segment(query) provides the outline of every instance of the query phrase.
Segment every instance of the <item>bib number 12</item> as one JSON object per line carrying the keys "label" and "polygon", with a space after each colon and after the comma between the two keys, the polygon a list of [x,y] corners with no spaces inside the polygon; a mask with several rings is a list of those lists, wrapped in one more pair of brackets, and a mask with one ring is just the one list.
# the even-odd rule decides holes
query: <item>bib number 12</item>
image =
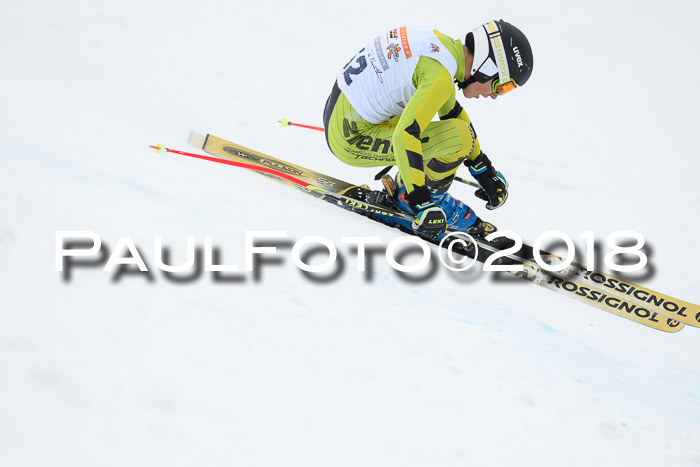
{"label": "bib number 12", "polygon": [[[351,85],[353,81],[352,80],[351,75],[357,75],[361,73],[367,66],[367,61],[364,55],[356,56],[352,59],[345,65],[343,74],[345,81],[347,85]],[[365,49],[363,47],[357,54],[361,54]],[[359,66],[350,66],[355,63]]]}

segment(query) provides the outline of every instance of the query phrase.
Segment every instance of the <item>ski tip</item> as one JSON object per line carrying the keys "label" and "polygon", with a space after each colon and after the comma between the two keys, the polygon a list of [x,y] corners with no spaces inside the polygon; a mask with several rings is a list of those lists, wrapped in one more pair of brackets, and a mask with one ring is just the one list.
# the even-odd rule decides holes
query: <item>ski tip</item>
{"label": "ski tip", "polygon": [[189,134],[188,140],[188,144],[199,149],[203,149],[206,140],[206,136],[193,130]]}
{"label": "ski tip", "polygon": [[281,123],[282,127],[286,127],[290,125],[290,123],[288,119],[287,118],[283,118],[283,119],[279,121]]}

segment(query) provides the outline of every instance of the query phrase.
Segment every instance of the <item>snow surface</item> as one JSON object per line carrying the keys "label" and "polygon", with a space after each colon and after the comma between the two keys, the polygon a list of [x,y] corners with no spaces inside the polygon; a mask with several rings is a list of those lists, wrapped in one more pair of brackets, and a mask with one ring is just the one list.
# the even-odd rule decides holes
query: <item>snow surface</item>
{"label": "snow surface", "polygon": [[[615,230],[641,231],[650,246],[652,271],[644,284],[690,302],[700,302],[697,271],[698,207],[697,94],[697,3],[677,1],[497,2],[316,2],[303,0],[267,2],[122,0],[118,2],[4,0],[0,6],[0,294],[0,466],[261,466],[284,465],[323,466],[700,465],[700,330],[687,327],[677,335],[656,332],[522,281],[500,280],[479,271],[454,276],[443,268],[422,283],[400,278],[379,255],[368,274],[356,271],[357,257],[339,241],[344,236],[380,236],[384,246],[400,234],[249,172],[149,150],[155,142],[184,151],[190,129],[213,134],[350,181],[370,182],[375,171],[345,167],[330,154],[321,133],[279,126],[281,117],[318,126],[335,74],[366,41],[391,27],[416,23],[430,25],[455,38],[493,17],[509,20],[528,33],[535,51],[535,72],[527,87],[499,100],[462,101],[475,123],[483,148],[511,183],[511,199],[501,210],[487,213],[465,185],[452,190],[500,227],[518,231],[528,241],[553,228],[577,237],[590,229],[602,243]],[[259,278],[242,272],[242,281],[215,282],[210,273],[184,283],[173,283],[154,267],[154,237],[162,237],[176,264],[184,260],[186,236],[195,236],[198,247],[210,235],[226,263],[243,265],[245,231],[286,230],[290,243],[314,234],[336,243],[346,267],[337,278],[321,283],[308,279],[292,264],[289,245],[279,250],[278,263],[261,265]],[[96,267],[74,269],[69,282],[55,268],[56,230],[96,231],[111,252],[123,236],[131,237],[154,273],[115,276]]]}

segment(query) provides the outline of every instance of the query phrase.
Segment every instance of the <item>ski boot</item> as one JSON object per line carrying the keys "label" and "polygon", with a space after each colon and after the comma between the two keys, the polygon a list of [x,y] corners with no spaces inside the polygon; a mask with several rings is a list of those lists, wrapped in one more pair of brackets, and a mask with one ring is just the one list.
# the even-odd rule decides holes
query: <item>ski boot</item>
{"label": "ski boot", "polygon": [[[490,234],[498,230],[494,225],[479,218],[469,206],[446,193],[433,193],[431,196],[436,205],[440,206],[443,210],[447,219],[448,229],[464,232],[482,241]],[[406,200],[406,192],[405,185],[399,185],[390,175],[386,175],[381,179],[385,190],[371,190],[368,186],[354,187],[348,190],[343,194],[354,199],[377,206],[405,212],[413,216],[414,212]],[[386,216],[375,212],[372,216],[379,219],[388,224],[401,226],[404,230],[413,232],[412,222],[409,220]],[[513,245],[513,241],[505,237],[501,237],[494,242],[488,242],[500,249],[507,248]],[[440,240],[448,234],[443,234],[435,240]]]}
{"label": "ski boot", "polygon": [[[479,218],[469,206],[453,197],[448,193],[432,193],[431,196],[434,203],[442,208],[447,219],[448,228],[465,232],[475,237],[483,238],[497,230],[494,225]],[[401,184],[401,186],[390,176],[386,175],[382,180],[384,186],[386,191],[395,201],[397,207],[403,211],[412,214],[414,213],[406,199],[406,192],[405,185]]]}

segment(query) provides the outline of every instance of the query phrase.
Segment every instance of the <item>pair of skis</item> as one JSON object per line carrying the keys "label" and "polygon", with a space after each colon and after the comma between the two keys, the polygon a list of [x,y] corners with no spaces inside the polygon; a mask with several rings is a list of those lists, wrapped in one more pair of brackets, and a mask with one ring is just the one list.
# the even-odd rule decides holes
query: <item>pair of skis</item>
{"label": "pair of skis", "polygon": [[[544,269],[535,261],[532,247],[525,245],[516,253],[499,257],[493,264],[512,265],[523,265],[523,270],[512,274],[554,291],[651,328],[667,332],[678,332],[686,325],[700,328],[700,306],[671,297],[627,280],[599,271],[588,271],[583,264],[573,263],[562,271],[553,272]],[[261,153],[212,135],[203,135],[193,132],[189,139],[190,144],[216,157],[212,157],[175,150],[156,145],[154,149],[248,169],[273,177],[278,181],[298,187],[319,199],[327,201],[380,222],[400,228],[394,220],[413,220],[413,216],[397,210],[368,203],[360,194],[366,194],[365,190],[345,181]],[[484,239],[475,238],[478,248],[477,260],[482,261],[500,251]],[[473,257],[473,252],[457,243],[453,247],[454,251]],[[562,261],[556,255],[547,255],[551,261]],[[438,241],[420,237],[437,245]],[[442,246],[447,247],[450,242],[445,242]],[[415,235],[414,231],[403,231]]]}

